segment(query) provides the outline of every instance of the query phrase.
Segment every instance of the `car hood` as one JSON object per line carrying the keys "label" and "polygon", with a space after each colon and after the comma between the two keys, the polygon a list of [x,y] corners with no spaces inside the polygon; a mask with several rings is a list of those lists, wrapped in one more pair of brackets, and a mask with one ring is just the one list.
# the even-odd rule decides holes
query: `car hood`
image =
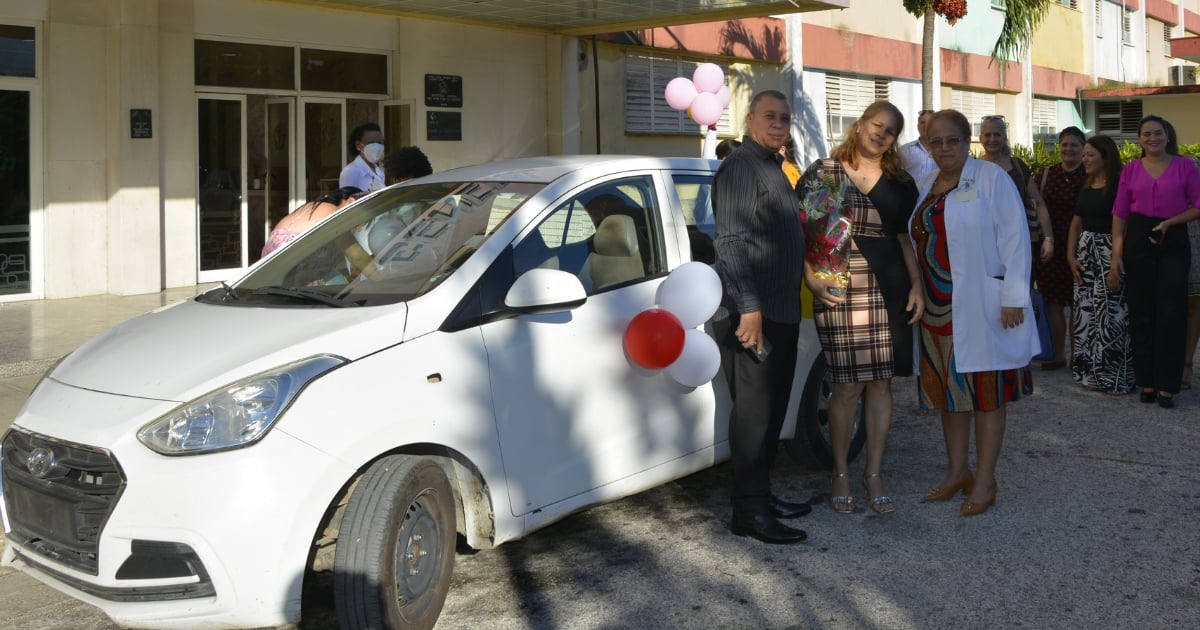
{"label": "car hood", "polygon": [[192,299],[153,311],[115,327],[94,338],[66,357],[49,375],[53,380],[80,388],[120,395],[184,402],[239,379],[299,359],[319,354],[330,354],[352,360],[402,341],[407,309],[404,303],[378,307],[346,308],[262,308],[208,304]]}

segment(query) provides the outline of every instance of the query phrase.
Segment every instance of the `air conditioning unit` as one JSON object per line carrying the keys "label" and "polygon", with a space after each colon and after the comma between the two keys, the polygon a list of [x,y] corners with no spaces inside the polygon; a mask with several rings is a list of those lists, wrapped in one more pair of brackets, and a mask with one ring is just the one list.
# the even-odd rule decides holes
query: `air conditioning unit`
{"label": "air conditioning unit", "polygon": [[1170,85],[1197,85],[1197,66],[1178,65],[1170,67],[1169,80]]}

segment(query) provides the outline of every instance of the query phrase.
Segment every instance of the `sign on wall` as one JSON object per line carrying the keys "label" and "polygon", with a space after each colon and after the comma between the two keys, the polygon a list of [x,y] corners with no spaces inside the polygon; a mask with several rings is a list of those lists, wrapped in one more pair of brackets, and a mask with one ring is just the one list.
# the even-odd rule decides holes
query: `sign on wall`
{"label": "sign on wall", "polygon": [[130,109],[130,138],[152,138],[152,117],[150,109]]}
{"label": "sign on wall", "polygon": [[427,131],[427,141],[462,141],[462,113],[455,111],[427,111],[426,127]]}
{"label": "sign on wall", "polygon": [[457,75],[425,74],[425,105],[429,107],[446,107],[461,108],[463,104],[463,92],[462,77]]}

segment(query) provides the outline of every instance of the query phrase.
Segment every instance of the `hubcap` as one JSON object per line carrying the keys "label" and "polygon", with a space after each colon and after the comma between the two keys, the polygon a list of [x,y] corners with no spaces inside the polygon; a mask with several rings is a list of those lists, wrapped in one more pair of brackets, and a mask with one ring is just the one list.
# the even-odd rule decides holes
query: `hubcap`
{"label": "hubcap", "polygon": [[442,535],[437,523],[427,504],[431,499],[423,493],[409,506],[400,534],[396,550],[396,584],[400,606],[411,603],[423,596],[436,581],[441,551],[439,543]]}

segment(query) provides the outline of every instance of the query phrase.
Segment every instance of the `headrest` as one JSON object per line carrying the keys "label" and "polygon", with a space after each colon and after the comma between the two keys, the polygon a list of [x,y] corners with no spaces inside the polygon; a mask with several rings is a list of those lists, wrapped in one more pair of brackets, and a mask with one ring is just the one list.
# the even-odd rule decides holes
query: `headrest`
{"label": "headrest", "polygon": [[595,252],[600,255],[609,256],[622,256],[627,257],[638,256],[638,247],[636,227],[632,218],[624,215],[612,215],[603,219],[597,229],[593,244]]}

